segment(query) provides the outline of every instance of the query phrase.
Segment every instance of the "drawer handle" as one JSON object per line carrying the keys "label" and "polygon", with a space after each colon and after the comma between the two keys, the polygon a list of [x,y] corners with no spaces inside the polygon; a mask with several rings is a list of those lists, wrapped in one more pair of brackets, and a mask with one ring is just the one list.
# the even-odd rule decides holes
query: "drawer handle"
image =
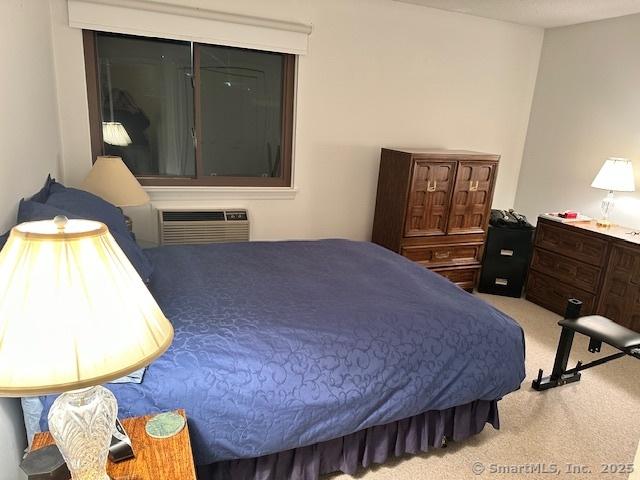
{"label": "drawer handle", "polygon": [[506,256],[511,257],[513,256],[514,252],[513,250],[505,249],[501,249],[500,251],[500,255],[502,256]]}
{"label": "drawer handle", "polygon": [[508,280],[503,278],[496,278],[495,280],[495,284],[497,285],[506,286],[508,285]]}
{"label": "drawer handle", "polygon": [[434,180],[432,186],[431,181],[428,181],[427,187],[427,191],[430,192],[435,192],[437,187],[437,181]]}
{"label": "drawer handle", "polygon": [[450,252],[448,251],[444,252],[435,252],[435,255],[434,255],[436,259],[445,259],[450,257]]}
{"label": "drawer handle", "polygon": [[469,191],[473,192],[478,191],[479,185],[479,181],[475,181],[475,183],[472,181],[470,181],[469,184]]}

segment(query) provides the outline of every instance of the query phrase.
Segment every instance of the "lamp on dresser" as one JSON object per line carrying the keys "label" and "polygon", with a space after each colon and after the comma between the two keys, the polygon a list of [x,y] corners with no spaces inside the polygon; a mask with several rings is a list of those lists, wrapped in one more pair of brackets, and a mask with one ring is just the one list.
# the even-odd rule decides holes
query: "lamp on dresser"
{"label": "lamp on dresser", "polygon": [[[127,207],[139,206],[147,204],[150,200],[149,196],[119,156],[98,156],[92,168],[82,184],[83,189],[98,196],[120,208]],[[132,222],[130,218],[125,215],[125,220],[130,230],[132,230]]]}
{"label": "lamp on dresser", "polygon": [[604,163],[591,185],[592,187],[608,191],[607,195],[602,201],[601,206],[602,218],[596,222],[600,226],[612,226],[609,217],[615,205],[614,191],[631,192],[635,191],[635,185],[633,167],[631,161],[625,158],[609,157]]}
{"label": "lamp on dresser", "polygon": [[114,395],[100,384],[123,376],[147,365],[167,350],[173,338],[173,329],[137,273],[103,223],[85,220],[69,220],[65,217],[57,217],[52,221],[27,222],[14,227],[0,255],[0,385],[0,396],[29,396],[65,392],[54,401],[48,416],[50,430],[65,460],[74,480],[109,480],[105,468],[111,437],[115,427],[117,404]]}

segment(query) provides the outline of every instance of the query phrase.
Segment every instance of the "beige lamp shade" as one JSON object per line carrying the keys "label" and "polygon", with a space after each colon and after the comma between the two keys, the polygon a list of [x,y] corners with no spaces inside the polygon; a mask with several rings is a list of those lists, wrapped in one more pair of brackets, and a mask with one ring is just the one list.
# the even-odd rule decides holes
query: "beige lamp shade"
{"label": "beige lamp shade", "polygon": [[635,184],[633,167],[630,159],[611,157],[605,161],[599,172],[593,181],[591,186],[595,188],[611,191],[619,191],[630,192],[635,191]]}
{"label": "beige lamp shade", "polygon": [[57,216],[55,220],[24,223],[13,228],[6,244],[0,253],[0,396],[18,396],[54,393],[96,385],[121,377],[149,364],[169,347],[173,337],[173,329],[133,267],[103,223],[85,220],[68,220]]}
{"label": "beige lamp shade", "polygon": [[114,156],[98,156],[91,170],[83,182],[82,188],[87,191],[92,193],[117,206],[124,207],[143,205],[149,202],[150,199],[147,193],[141,186],[139,182],[124,163],[120,157]]}

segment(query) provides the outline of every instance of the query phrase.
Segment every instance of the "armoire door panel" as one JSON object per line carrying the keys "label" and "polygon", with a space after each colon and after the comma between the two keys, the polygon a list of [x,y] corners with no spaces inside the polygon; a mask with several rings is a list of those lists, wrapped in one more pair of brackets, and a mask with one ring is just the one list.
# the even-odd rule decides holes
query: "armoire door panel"
{"label": "armoire door panel", "polygon": [[485,231],[491,206],[494,179],[497,164],[492,162],[459,162],[451,204],[447,230],[448,234],[459,234],[480,233]]}
{"label": "armoire door panel", "polygon": [[456,162],[414,161],[412,177],[408,201],[404,234],[409,237],[414,236],[443,235],[446,233],[448,214]]}

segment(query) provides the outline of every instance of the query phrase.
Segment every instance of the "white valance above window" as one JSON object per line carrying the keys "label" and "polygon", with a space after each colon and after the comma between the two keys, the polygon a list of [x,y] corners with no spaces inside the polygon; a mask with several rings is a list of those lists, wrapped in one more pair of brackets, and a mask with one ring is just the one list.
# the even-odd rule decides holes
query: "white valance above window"
{"label": "white valance above window", "polygon": [[72,27],[107,32],[181,40],[293,54],[306,54],[311,26],[305,24],[232,14],[197,8],[163,4],[144,0],[68,0],[69,24]]}

